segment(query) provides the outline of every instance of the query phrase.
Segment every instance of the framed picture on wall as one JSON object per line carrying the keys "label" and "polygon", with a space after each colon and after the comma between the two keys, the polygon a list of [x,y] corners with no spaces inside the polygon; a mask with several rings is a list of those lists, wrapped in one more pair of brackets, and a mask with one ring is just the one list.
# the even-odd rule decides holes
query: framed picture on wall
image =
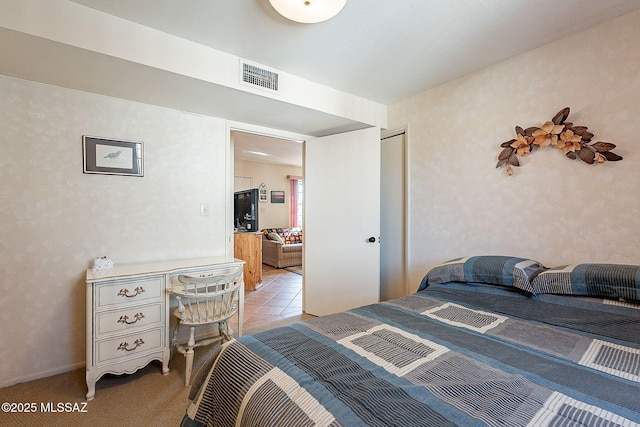
{"label": "framed picture on wall", "polygon": [[267,202],[267,187],[265,183],[261,183],[260,187],[259,188],[259,201],[262,202]]}
{"label": "framed picture on wall", "polygon": [[285,203],[285,192],[283,191],[271,191],[271,203]]}
{"label": "framed picture on wall", "polygon": [[143,143],[134,141],[118,140],[89,136],[83,136],[83,172],[87,174],[107,174],[114,175],[143,176]]}

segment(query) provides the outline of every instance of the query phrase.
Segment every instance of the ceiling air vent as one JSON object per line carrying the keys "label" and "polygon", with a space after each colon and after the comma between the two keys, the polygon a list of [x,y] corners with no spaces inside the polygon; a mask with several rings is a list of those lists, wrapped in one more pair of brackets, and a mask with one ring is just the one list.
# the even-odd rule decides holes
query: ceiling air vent
{"label": "ceiling air vent", "polygon": [[274,92],[278,92],[278,78],[279,76],[277,72],[270,70],[256,64],[251,64],[241,60],[241,82],[246,85],[254,87],[258,87],[262,89],[266,89]]}

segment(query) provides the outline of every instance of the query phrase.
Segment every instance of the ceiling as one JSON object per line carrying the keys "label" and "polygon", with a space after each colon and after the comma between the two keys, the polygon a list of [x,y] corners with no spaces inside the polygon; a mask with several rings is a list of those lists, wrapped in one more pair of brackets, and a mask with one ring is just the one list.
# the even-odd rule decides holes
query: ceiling
{"label": "ceiling", "polygon": [[[280,16],[266,0],[71,0],[76,3],[241,57],[381,104],[388,105],[420,92],[471,73],[607,20],[640,8],[640,0],[349,0],[340,14],[328,21],[315,24],[298,24]],[[235,141],[236,157],[246,160],[302,165],[301,143],[236,132]],[[252,153],[257,151],[270,154],[263,156]]]}
{"label": "ceiling", "polygon": [[483,68],[633,10],[640,8],[639,0],[348,0],[343,10],[332,20],[315,24],[301,24],[290,21],[276,13],[267,0],[72,0],[77,3],[150,27],[355,95],[386,105]]}
{"label": "ceiling", "polygon": [[[348,0],[343,10],[331,20],[315,24],[298,24],[280,16],[266,0],[69,0],[74,3],[149,27],[384,105],[390,104],[615,17],[640,8],[640,0]],[[225,118],[230,120],[282,129],[301,135],[326,135],[354,129],[361,125],[345,118],[210,85],[170,73],[0,28],[0,73],[27,79]],[[275,154],[289,143],[293,151],[302,150],[299,143],[271,138],[237,134],[235,155],[252,160],[290,164],[294,160]],[[272,156],[257,156],[248,151],[273,152]],[[145,97],[134,99],[132,93],[144,92]]]}
{"label": "ceiling", "polygon": [[268,136],[237,131],[232,131],[232,135],[234,143],[234,155],[235,159],[240,160],[302,167],[303,153],[302,149],[303,145],[301,141],[277,138]]}

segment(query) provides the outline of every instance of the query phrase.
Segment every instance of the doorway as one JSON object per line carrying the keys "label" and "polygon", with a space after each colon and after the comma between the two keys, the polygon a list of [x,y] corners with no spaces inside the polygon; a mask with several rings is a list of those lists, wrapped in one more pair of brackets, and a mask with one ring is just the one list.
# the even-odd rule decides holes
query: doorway
{"label": "doorway", "polygon": [[302,141],[294,139],[238,130],[231,130],[230,134],[233,153],[233,162],[234,192],[252,188],[258,188],[262,191],[258,205],[258,230],[266,228],[286,228],[296,224],[296,220],[291,221],[291,202],[298,200],[291,192],[292,187],[291,180],[301,179],[303,174],[302,167]]}
{"label": "doorway", "polygon": [[[401,206],[400,214],[394,213],[392,226],[383,226],[388,230],[393,230],[393,232],[385,231],[383,227],[380,232],[381,246],[388,248],[401,247],[400,251],[390,250],[392,257],[383,256],[385,265],[377,269],[382,273],[382,277],[385,282],[382,286],[378,285],[377,291],[382,299],[387,299],[408,294],[408,288],[406,281],[407,228],[405,219],[407,207],[406,189],[407,185],[405,162],[407,151],[405,134],[404,130],[400,132],[378,132],[378,142],[385,141],[385,145],[390,142],[401,142],[392,144],[393,155],[386,154],[382,155],[385,164],[391,161],[392,167],[384,166],[396,172],[393,179],[391,194],[400,194],[400,202],[395,200],[390,203],[380,204],[380,208]],[[266,132],[247,130],[243,128],[237,129],[231,129],[231,158],[241,155],[234,142],[240,134],[249,134],[262,136],[268,134],[277,139],[303,141],[307,137],[301,136],[290,138],[286,136],[273,136],[274,132],[270,130]],[[254,187],[260,186],[261,182],[251,182]],[[259,229],[266,227],[265,222],[260,222]],[[232,175],[244,175],[235,170]],[[393,237],[400,237],[399,242],[392,240]],[[258,156],[267,157],[261,154],[250,153]],[[269,159],[263,158],[260,162],[265,162]],[[262,153],[262,150],[250,150]],[[388,283],[392,282],[393,286],[389,287]],[[390,200],[386,195],[385,200]],[[353,164],[359,164],[358,160]]]}

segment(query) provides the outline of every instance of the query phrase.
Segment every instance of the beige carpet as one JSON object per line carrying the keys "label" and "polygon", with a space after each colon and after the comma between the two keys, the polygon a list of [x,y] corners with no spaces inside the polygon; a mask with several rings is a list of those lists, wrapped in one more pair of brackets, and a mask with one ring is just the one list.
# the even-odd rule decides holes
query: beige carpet
{"label": "beige carpet", "polygon": [[[83,369],[0,389],[0,401],[18,404],[28,404],[35,403],[37,409],[35,413],[12,413],[0,412],[0,426],[111,426],[122,425],[145,426],[179,426],[188,404],[189,388],[184,386],[184,357],[176,352],[170,362],[170,373],[166,376],[161,375],[161,362],[153,362],[144,368],[131,375],[105,375],[96,383],[96,397],[90,402],[85,402],[86,384]],[[304,314],[278,322],[247,330],[246,335],[312,317]],[[194,373],[214,350],[214,346],[195,349]],[[87,412],[42,412],[42,406],[56,408],[59,403],[66,404],[73,410],[83,409]],[[42,356],[46,358],[46,349]]]}

